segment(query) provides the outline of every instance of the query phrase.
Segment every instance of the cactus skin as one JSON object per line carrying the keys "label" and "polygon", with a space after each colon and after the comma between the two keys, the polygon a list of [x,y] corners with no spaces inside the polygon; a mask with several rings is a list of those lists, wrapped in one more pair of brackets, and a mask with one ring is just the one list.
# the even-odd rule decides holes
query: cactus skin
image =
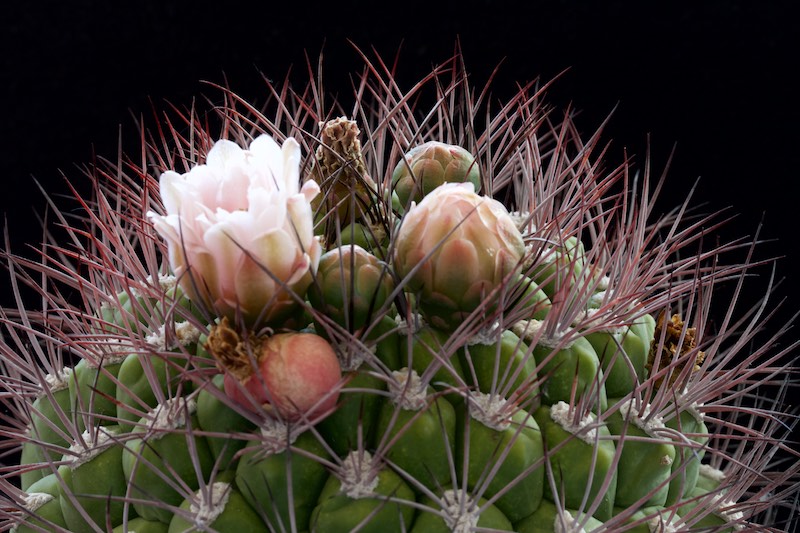
{"label": "cactus skin", "polygon": [[[221,482],[214,482],[224,486],[224,501],[220,504],[213,500],[213,492],[211,497],[212,503],[224,507],[213,520],[201,520],[202,527],[195,527],[198,520],[197,513],[192,513],[194,507],[200,507],[204,502],[199,493],[191,499],[186,499],[180,506],[181,511],[190,513],[189,517],[176,513],[169,524],[168,533],[197,532],[208,531],[207,527],[217,531],[247,531],[254,532],[266,529],[259,515],[253,510],[239,491],[230,484]],[[202,504],[195,500],[202,500]]]}
{"label": "cactus skin", "polygon": [[[558,492],[554,495],[548,483],[545,488],[545,498],[552,502],[562,502],[567,509],[579,509],[583,504],[583,498],[587,497],[589,504],[597,506],[592,515],[602,520],[611,518],[617,487],[617,474],[612,465],[616,451],[608,427],[600,424],[596,429],[599,439],[591,444],[577,437],[563,428],[552,416],[552,406],[541,406],[533,415],[541,429],[545,445],[549,452],[548,459],[554,480],[554,486]],[[603,486],[608,478],[608,486]]]}
{"label": "cactus skin", "polygon": [[323,533],[348,533],[359,527],[359,531],[378,533],[389,531],[401,531],[412,524],[414,513],[412,508],[406,504],[387,501],[383,499],[390,495],[398,500],[413,501],[415,497],[413,492],[396,472],[383,467],[377,474],[377,484],[372,494],[353,498],[344,492],[342,482],[334,476],[329,477],[320,495],[319,503],[312,513],[310,523],[312,531]]}
{"label": "cactus skin", "polygon": [[[581,514],[573,510],[561,509],[549,501],[545,500],[534,513],[516,523],[515,530],[519,533],[559,533],[565,531],[572,531],[570,526],[574,527],[570,520],[577,520],[582,526],[584,531],[591,531],[595,528],[602,527],[603,523],[592,517],[581,516]],[[566,529],[560,524],[563,519],[566,525]],[[561,516],[565,511],[570,515]]]}
{"label": "cactus skin", "polygon": [[[266,451],[257,446],[250,448],[241,458],[236,470],[236,484],[252,508],[264,514],[266,518],[266,523],[277,529],[289,526],[293,514],[298,529],[302,530],[308,527],[311,512],[317,503],[319,495],[328,477],[327,470],[313,457],[322,458],[328,457],[325,448],[308,433],[303,433],[297,437],[290,450],[274,451]],[[290,494],[293,499],[293,508],[289,502]],[[301,450],[311,455],[301,454],[296,450]]]}
{"label": "cactus skin", "polygon": [[[604,419],[612,435],[629,435],[632,439],[621,439],[616,442],[620,455],[617,471],[617,488],[614,501],[615,505],[624,507],[641,506],[653,506],[665,504],[670,488],[668,481],[675,461],[676,451],[671,442],[637,426],[630,418],[624,418],[619,410]],[[619,400],[609,400],[611,404],[617,404]]]}
{"label": "cactus skin", "polygon": [[534,347],[533,354],[536,361],[540,366],[538,371],[542,377],[546,376],[542,391],[542,402],[551,405],[560,401],[570,402],[573,395],[573,388],[577,387],[577,395],[596,399],[599,409],[604,410],[608,407],[608,403],[605,386],[599,360],[590,342],[585,337],[578,337],[570,344],[560,349],[544,344],[540,344]]}
{"label": "cactus skin", "polygon": [[431,403],[418,410],[404,407],[389,401],[384,401],[377,420],[376,434],[393,441],[391,448],[386,452],[386,458],[417,481],[433,491],[451,482],[449,463],[455,453],[454,445],[456,437],[456,415],[453,406],[443,397],[433,397],[431,393],[425,401]]}
{"label": "cactus skin", "polygon": [[[484,493],[486,497],[491,497],[509,486],[513,487],[495,501],[495,505],[512,522],[521,518],[534,511],[541,502],[543,493],[544,467],[535,465],[544,457],[542,434],[535,420],[526,412],[518,411],[513,415],[508,426],[503,429],[490,428],[482,422],[466,416],[460,410],[457,434],[457,464],[467,464],[467,484],[470,489],[475,489],[485,477],[489,468],[497,471],[486,486]],[[521,472],[528,472],[524,479],[515,481]]]}
{"label": "cactus skin", "polygon": [[[180,505],[184,498],[174,487],[177,481],[183,482],[192,490],[198,490],[197,467],[207,477],[211,471],[213,463],[213,457],[205,439],[192,437],[178,432],[164,432],[149,435],[150,418],[146,416],[142,418],[132,433],[141,437],[127,441],[121,461],[125,476],[131,485],[131,492],[134,497],[144,501],[132,504],[139,516],[144,518],[169,523],[172,518],[172,512],[158,504],[163,502],[175,506]],[[199,427],[196,417],[193,415],[187,425]]]}
{"label": "cactus skin", "polygon": [[27,489],[28,494],[33,495],[44,496],[46,500],[42,504],[35,508],[36,515],[28,517],[15,528],[16,533],[31,533],[42,530],[40,528],[48,529],[54,526],[59,527],[68,528],[64,518],[60,500],[61,485],[55,473],[52,473],[42,477],[30,485]]}
{"label": "cactus skin", "polygon": [[[38,292],[46,309],[30,311],[22,304],[0,315],[0,432],[10,440],[3,460],[19,449],[22,463],[0,471],[0,530],[155,532],[194,530],[245,531],[469,531],[475,526],[492,530],[543,533],[586,530],[650,533],[653,518],[676,530],[791,531],[797,522],[800,464],[785,437],[796,421],[785,402],[795,387],[794,343],[783,340],[788,324],[761,342],[770,305],[723,299],[722,282],[748,283],[760,264],[735,262],[741,243],[711,245],[705,229],[717,225],[716,216],[690,221],[680,209],[649,221],[658,187],[631,162],[608,166],[599,136],[583,139],[571,115],[560,119],[523,90],[492,119],[465,89],[470,82],[457,57],[402,96],[383,63],[370,63],[357,98],[358,121],[343,118],[339,101],[316,100],[316,91],[270,86],[274,99],[260,112],[223,87],[223,104],[213,109],[225,135],[176,106],[154,133],[143,132],[146,167],[124,160],[90,172],[94,191],[63,215],[64,231],[81,252],[63,255],[64,243],[48,242],[41,264],[6,254],[15,276]],[[296,221],[311,240],[296,293],[281,289],[278,303],[260,301],[245,283],[214,306],[198,296],[207,292],[170,270],[170,248],[152,224],[174,198],[160,196],[158,171],[184,172],[203,164],[219,136],[244,147],[263,132],[298,143],[297,186],[321,180],[316,212]],[[268,380],[288,385],[277,369],[259,369],[255,340],[314,334],[324,345],[336,371],[321,391],[330,402],[321,408],[279,409],[265,401]],[[442,191],[475,188],[475,180],[421,189],[422,198],[398,197],[392,174],[395,162],[415,146],[444,140],[459,143],[481,165],[480,192],[455,219]],[[115,447],[70,471],[73,443],[85,431],[114,431]],[[218,517],[198,503],[216,483],[230,484],[230,498]],[[181,402],[198,410],[174,426],[157,422],[156,409]],[[438,217],[423,247],[412,222],[426,201]],[[417,376],[422,402],[412,407],[397,391],[402,375]],[[631,400],[664,424],[641,427],[621,414]],[[315,363],[298,371],[295,391],[308,392]],[[438,94],[433,109],[422,109],[426,86]],[[29,492],[55,496],[35,510]],[[794,515],[782,522],[771,513],[784,507]],[[299,350],[287,348],[285,361],[297,362]],[[240,358],[229,367],[222,345]],[[268,313],[275,304],[292,314]],[[256,274],[272,279],[265,263]],[[249,386],[238,378],[256,374]]]}
{"label": "cactus skin", "polygon": [[[416,518],[410,533],[451,533],[454,529],[454,525],[461,525],[467,521],[451,523],[453,517],[451,513],[454,507],[467,506],[467,503],[455,498],[450,499],[445,496],[435,499],[425,497],[421,503],[430,507],[433,511],[421,511]],[[496,506],[490,504],[482,498],[472,504],[482,509],[475,522],[475,527],[496,531],[514,531],[512,524]],[[440,511],[447,513],[448,518],[439,515]],[[460,509],[456,508],[456,516],[460,516]],[[467,513],[471,510],[467,508]]]}

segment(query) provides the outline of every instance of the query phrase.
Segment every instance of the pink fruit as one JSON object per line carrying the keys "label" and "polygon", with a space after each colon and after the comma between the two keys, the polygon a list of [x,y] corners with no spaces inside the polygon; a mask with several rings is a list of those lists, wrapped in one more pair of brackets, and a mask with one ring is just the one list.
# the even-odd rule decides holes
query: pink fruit
{"label": "pink fruit", "polygon": [[310,333],[279,333],[263,339],[257,352],[257,370],[245,376],[238,376],[233,373],[226,374],[224,385],[226,394],[242,405],[250,407],[257,405],[269,411],[275,410],[282,418],[293,420],[305,417],[310,418],[333,409],[338,399],[341,371],[338,359],[331,345],[320,336]]}

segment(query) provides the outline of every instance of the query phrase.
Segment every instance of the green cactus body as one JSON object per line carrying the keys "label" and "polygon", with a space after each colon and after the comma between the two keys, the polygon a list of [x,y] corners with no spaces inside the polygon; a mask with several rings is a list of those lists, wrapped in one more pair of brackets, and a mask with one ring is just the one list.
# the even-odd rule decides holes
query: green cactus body
{"label": "green cactus body", "polygon": [[[542,500],[544,484],[543,447],[542,434],[537,423],[526,411],[518,410],[510,417],[492,418],[492,401],[501,401],[484,395],[482,405],[471,408],[469,420],[461,409],[458,413],[456,468],[466,467],[467,487],[493,502],[510,521],[515,521],[533,512]],[[494,501],[493,496],[502,491],[504,493]]]}
{"label": "green cactus body", "polygon": [[596,398],[596,403],[601,411],[605,410],[608,404],[605,386],[599,360],[590,342],[582,337],[578,337],[564,347],[553,348],[546,343],[540,343],[533,347],[533,354],[537,363],[538,373],[542,381],[542,403],[549,405],[562,401],[569,403],[573,397]]}
{"label": "green cactus body", "polygon": [[[624,522],[625,531],[629,533],[658,533],[670,531],[674,531],[678,526],[678,522],[680,518],[674,510],[670,510],[659,506],[649,506],[638,510],[627,518]],[[622,507],[615,507],[614,512],[614,516],[629,509]],[[621,528],[624,524],[620,524],[613,527]]]}
{"label": "green cactus body", "polygon": [[[398,371],[393,374],[403,380],[390,384],[391,399],[384,400],[380,412],[377,424],[377,434],[381,444],[391,444],[386,452],[386,458],[411,477],[433,491],[453,482],[450,467],[455,454],[456,415],[452,405],[443,397],[432,397],[433,390],[420,385],[419,378],[413,373]],[[406,388],[407,378],[410,382]]]}
{"label": "green cactus body", "polygon": [[[79,441],[70,449],[79,455],[65,455],[64,459],[68,463],[59,467],[58,472],[63,481],[59,486],[61,507],[64,519],[70,531],[74,533],[93,533],[96,527],[104,527],[106,523],[117,524],[123,520],[126,504],[120,499],[126,494],[128,483],[123,469],[122,458],[124,448],[122,444],[113,440],[117,438],[118,429],[98,430],[94,436],[84,432],[85,445]],[[88,515],[89,521],[85,519],[76,504]]]}
{"label": "green cactus body", "polygon": [[207,478],[215,461],[205,438],[186,433],[182,430],[188,427],[199,427],[193,402],[172,400],[160,405],[141,420],[131,433],[142,436],[127,441],[122,457],[122,464],[125,475],[131,485],[130,492],[132,496],[143,501],[132,504],[138,514],[144,518],[169,523],[172,518],[172,512],[161,504],[179,506],[186,496],[176,489],[176,484],[185,486],[194,491],[199,488],[199,475]]}
{"label": "green cactus body", "polygon": [[360,434],[363,443],[372,443],[375,432],[375,428],[382,398],[378,392],[386,389],[385,379],[369,373],[369,368],[364,364],[360,369],[352,372],[347,378],[346,385],[342,387],[337,409],[317,425],[320,432],[324,437],[329,446],[340,456],[344,455],[350,450],[357,448]]}
{"label": "green cactus body", "polygon": [[45,450],[41,445],[33,441],[27,441],[22,444],[20,458],[20,466],[28,468],[21,469],[20,476],[20,481],[21,489],[27,491],[32,485],[48,475],[48,467],[44,465],[45,459]]}
{"label": "green cactus body", "polygon": [[317,504],[317,498],[328,477],[328,473],[321,460],[329,458],[326,450],[310,432],[304,432],[297,436],[291,447],[287,451],[285,439],[275,440],[271,436],[261,444],[258,440],[245,449],[236,470],[235,482],[245,499],[253,509],[263,514],[267,523],[275,530],[289,529],[294,514],[294,524],[298,530],[308,529],[311,512]]}
{"label": "green cactus body", "polygon": [[377,232],[376,229],[370,229],[367,225],[356,222],[345,226],[341,229],[339,242],[340,246],[356,245],[379,257],[385,257],[387,252],[387,235],[383,232]]}
{"label": "green cactus body", "polygon": [[[202,309],[193,303],[184,292],[179,285],[176,284],[165,291],[163,300],[158,301],[156,307],[156,316],[161,317],[172,317],[176,323],[184,322],[192,317],[200,323],[206,323],[208,318]],[[177,283],[176,280],[169,279],[168,284]]]}
{"label": "green cactus body", "polygon": [[186,366],[186,360],[178,359],[171,364],[165,358],[139,353],[135,353],[127,356],[121,364],[118,374],[119,385],[116,390],[116,415],[123,430],[130,430],[145,414],[158,405],[159,397],[153,387],[153,383],[148,373],[152,375],[161,392],[164,397],[175,397],[179,387],[189,387],[188,383],[180,381],[181,377],[180,368]]}
{"label": "green cactus body", "polygon": [[719,489],[721,485],[725,482],[726,477],[723,472],[707,464],[701,464],[698,470],[698,475],[696,484],[694,490],[689,491],[688,495],[697,492],[705,493],[714,491]]}
{"label": "green cactus body", "polygon": [[[300,88],[270,83],[264,107],[251,106],[220,83],[210,111],[172,105],[154,131],[141,130],[142,152],[86,169],[92,190],[72,210],[59,213],[37,260],[4,251],[17,305],[0,311],[0,430],[3,461],[21,453],[20,464],[4,464],[0,476],[0,532],[175,533],[186,531],[348,533],[464,533],[481,530],[551,533],[788,530],[797,522],[800,465],[787,437],[797,419],[786,406],[798,374],[789,323],[768,334],[763,321],[774,314],[767,302],[736,304],[762,262],[736,239],[709,239],[705,231],[720,226],[714,216],[694,218],[689,204],[651,220],[662,186],[650,167],[604,161],[607,148],[598,135],[583,139],[572,113],[552,112],[540,99],[549,84],[526,84],[498,109],[486,90],[474,90],[457,54],[404,94],[394,79],[395,63],[368,60],[357,80],[355,99],[322,97],[319,78]],[[736,286],[717,315],[722,281]],[[31,309],[22,297],[32,288],[44,308]],[[784,511],[794,514],[783,523],[771,519]],[[356,117],[327,119],[343,113],[345,104]]]}
{"label": "green cactus body", "polygon": [[562,245],[554,246],[543,251],[532,268],[527,274],[544,292],[550,300],[554,301],[558,292],[569,295],[573,286],[584,277],[585,263],[585,253],[583,243],[573,236],[564,240]]}
{"label": "green cactus body", "polygon": [[[225,434],[251,432],[257,425],[243,416],[217,395],[204,388],[197,394],[197,418],[200,428],[204,431]],[[225,437],[207,436],[206,439],[215,461],[221,467],[227,469],[234,469],[238,460],[237,453],[247,444],[244,439],[232,435]],[[208,383],[208,387],[215,387],[219,392],[224,392],[223,382],[225,377],[219,373]]]}
{"label": "green cactus body", "polygon": [[598,356],[605,380],[606,393],[610,397],[622,397],[628,394],[639,384],[644,381],[650,345],[638,336],[632,327],[625,327],[617,331],[598,331],[584,336],[590,342]]}
{"label": "green cactus body", "polygon": [[[459,357],[457,353],[448,356],[443,353],[443,349],[449,338],[448,332],[428,326],[424,326],[410,337],[405,335],[400,335],[400,351],[399,356],[401,363],[408,360],[410,355],[412,369],[420,376],[427,375],[431,376],[429,381],[434,388],[440,390],[446,390],[450,388],[461,389],[464,381],[464,376]],[[438,368],[434,373],[426,372],[430,368]]]}
{"label": "green cactus body", "polygon": [[186,499],[180,506],[180,510],[176,512],[169,524],[168,533],[186,533],[203,532],[209,530],[225,532],[249,532],[256,533],[269,531],[259,515],[251,507],[239,491],[230,483],[216,481],[193,495],[191,499]]}
{"label": "green cactus body", "polygon": [[39,532],[43,529],[48,530],[57,527],[67,528],[61,507],[60,496],[60,482],[55,473],[51,473],[32,483],[27,489],[26,508],[32,515],[26,517],[13,531],[17,533],[28,533]]}
{"label": "green cactus body", "polygon": [[536,366],[536,362],[526,343],[510,330],[506,330],[499,334],[499,339],[488,339],[466,344],[460,355],[462,367],[471,378],[468,382],[474,381],[479,391],[485,393],[495,392],[501,396],[513,399],[515,403],[530,411],[536,410],[539,394]]}
{"label": "green cactus body", "polygon": [[169,525],[159,521],[148,520],[140,517],[135,517],[116,527],[112,531],[112,533],[168,533],[169,529]]}
{"label": "green cactus body", "polygon": [[76,364],[73,370],[69,385],[72,404],[71,408],[76,417],[77,427],[82,430],[86,429],[86,419],[90,420],[90,425],[103,425],[115,423],[114,418],[117,413],[117,407],[115,401],[117,386],[115,382],[121,367],[122,360],[118,357],[112,357],[98,365],[90,364],[88,359],[83,359]]}
{"label": "green cactus body", "polygon": [[675,460],[672,466],[672,474],[675,476],[670,483],[669,490],[665,505],[673,505],[694,489],[698,482],[702,459],[706,453],[704,447],[708,441],[708,428],[694,407],[681,411],[680,416],[667,421],[666,426],[681,432],[690,442],[675,442],[674,446],[676,451]]}
{"label": "green cactus body", "polygon": [[518,533],[546,533],[587,532],[595,530],[603,525],[601,521],[591,516],[587,516],[576,511],[562,509],[559,513],[559,508],[552,502],[544,500],[534,513],[515,523],[514,530]]}
{"label": "green cactus body", "polygon": [[669,480],[675,458],[675,448],[670,440],[658,436],[658,431],[663,430],[664,425],[660,418],[650,415],[648,405],[641,410],[631,401],[623,400],[618,404],[618,400],[611,400],[611,404],[617,404],[620,407],[606,418],[606,424],[613,435],[621,437],[616,441],[620,456],[617,468],[618,481],[614,504],[620,506],[649,506],[665,504],[669,490]]}
{"label": "green cactus body", "polygon": [[542,406],[533,414],[543,434],[549,466],[557,493],[553,494],[549,484],[545,488],[545,497],[552,502],[557,501],[562,502],[568,509],[594,508],[593,516],[602,521],[611,517],[618,485],[616,470],[612,467],[616,451],[610,431],[605,425],[598,423],[593,415],[586,415],[576,422],[571,408],[564,401],[552,406]]}
{"label": "green cactus body", "polygon": [[356,530],[366,533],[400,533],[409,529],[412,525],[414,517],[414,508],[408,504],[415,501],[414,493],[398,474],[386,467],[373,471],[372,459],[367,452],[352,452],[345,460],[345,465],[355,465],[347,473],[345,482],[333,475],[329,477],[320,495],[318,504],[311,515],[310,530],[319,533],[349,533]]}
{"label": "green cactus body", "polygon": [[495,506],[490,504],[482,498],[475,502],[464,496],[462,491],[448,490],[440,498],[434,499],[426,497],[420,502],[429,509],[419,511],[414,521],[414,526],[410,529],[410,533],[450,533],[454,531],[468,531],[470,527],[494,531],[515,531],[509,519]]}
{"label": "green cactus body", "polygon": [[687,502],[679,506],[677,512],[693,530],[707,530],[722,533],[731,533],[742,530],[738,523],[742,517],[741,512],[730,510],[735,506],[734,502],[726,501],[723,493],[715,492],[708,492],[701,488],[697,487],[686,496]]}
{"label": "green cactus body", "polygon": [[536,320],[544,320],[548,313],[552,305],[551,301],[543,289],[529,277],[525,276],[520,276],[518,286],[522,288],[521,295],[517,298],[515,303],[511,307],[512,309],[519,307],[527,310],[525,318]]}
{"label": "green cactus body", "polygon": [[368,346],[374,347],[375,354],[378,360],[385,365],[388,371],[394,371],[406,366],[406,357],[401,358],[400,350],[401,344],[401,340],[400,329],[395,319],[389,316],[385,316],[367,331],[365,341]]}
{"label": "green cactus body", "polygon": [[68,440],[70,433],[67,429],[69,421],[65,421],[63,417],[70,418],[72,401],[68,384],[71,379],[72,369],[66,367],[59,376],[47,376],[51,381],[46,382],[50,392],[41,394],[33,403],[31,416],[32,422],[31,436],[38,441],[58,446],[67,447],[71,444]]}

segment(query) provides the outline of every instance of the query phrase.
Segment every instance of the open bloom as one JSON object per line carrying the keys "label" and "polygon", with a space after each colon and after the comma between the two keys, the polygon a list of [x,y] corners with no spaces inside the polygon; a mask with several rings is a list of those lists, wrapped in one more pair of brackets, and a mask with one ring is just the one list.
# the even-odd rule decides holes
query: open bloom
{"label": "open bloom", "polygon": [[170,264],[182,287],[192,300],[205,306],[217,314],[235,319],[239,313],[248,322],[273,322],[283,319],[295,306],[294,293],[302,297],[318,264],[322,248],[313,233],[313,217],[311,201],[320,191],[315,181],[306,181],[301,188],[299,179],[300,147],[293,138],[287,138],[281,147],[269,135],[261,135],[252,142],[247,150],[228,140],[218,140],[208,153],[205,164],[195,166],[187,174],[165,171],[160,178],[160,191],[166,214],[147,213],[155,228],[168,244]]}

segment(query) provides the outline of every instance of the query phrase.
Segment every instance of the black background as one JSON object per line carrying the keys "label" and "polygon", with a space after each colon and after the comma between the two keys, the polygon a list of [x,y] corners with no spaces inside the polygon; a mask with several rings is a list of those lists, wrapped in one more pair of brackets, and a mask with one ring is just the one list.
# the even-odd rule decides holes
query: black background
{"label": "black background", "polygon": [[[606,135],[617,158],[624,148],[643,155],[647,135],[651,135],[655,168],[660,170],[675,147],[665,207],[681,201],[690,187],[699,179],[695,200],[707,212],[727,209],[738,217],[720,234],[725,237],[752,235],[763,220],[762,238],[774,240],[760,248],[759,257],[784,256],[776,265],[777,277],[786,279],[777,293],[788,300],[777,317],[784,322],[800,309],[800,238],[798,234],[800,155],[798,59],[800,52],[800,21],[793,1],[694,0],[689,2],[626,1],[428,2],[330,2],[322,6],[300,1],[280,3],[246,2],[75,0],[58,2],[4,2],[0,10],[0,214],[6,218],[11,248],[22,253],[41,239],[36,214],[45,206],[34,179],[53,194],[67,190],[61,175],[78,176],[76,166],[90,162],[94,154],[115,157],[120,129],[126,146],[136,149],[131,114],[148,113],[151,100],[161,106],[166,100],[188,106],[192,97],[206,90],[200,80],[229,83],[242,96],[258,100],[263,94],[261,75],[280,80],[291,66],[302,71],[306,53],[315,60],[324,44],[327,85],[349,92],[348,74],[362,66],[348,39],[367,51],[372,46],[389,59],[400,49],[399,83],[405,88],[452,54],[458,38],[476,84],[481,84],[498,63],[503,62],[494,85],[499,96],[538,76],[546,80],[569,68],[550,93],[560,105],[574,104],[582,112],[580,125],[590,133],[614,110]],[[759,297],[765,284],[762,278],[745,294],[748,299]],[[2,282],[2,304],[11,304],[8,287]]]}
{"label": "black background", "polygon": [[[66,190],[61,173],[77,177],[76,166],[91,161],[94,154],[115,157],[120,129],[124,132],[124,147],[136,148],[131,114],[149,113],[151,100],[161,106],[166,100],[188,106],[193,96],[207,90],[200,81],[228,82],[242,96],[258,100],[264,92],[260,74],[280,80],[291,66],[302,71],[306,53],[315,60],[324,45],[327,85],[348,93],[348,74],[362,65],[348,39],[367,51],[373,45],[385,58],[392,58],[400,47],[399,80],[406,87],[451,55],[458,37],[476,84],[482,84],[495,66],[502,63],[495,85],[497,96],[509,95],[518,84],[540,76],[546,80],[569,68],[550,92],[557,104],[572,103],[583,112],[580,124],[589,133],[614,110],[606,135],[617,158],[625,147],[642,156],[647,135],[651,135],[655,169],[662,169],[673,146],[676,152],[664,205],[678,203],[699,177],[695,204],[705,203],[704,212],[728,208],[739,217],[722,232],[723,237],[752,235],[763,219],[762,237],[778,240],[762,247],[761,256],[783,255],[776,272],[787,280],[778,292],[788,299],[783,318],[799,308],[800,276],[794,276],[800,256],[797,219],[800,140],[797,70],[800,39],[800,25],[791,1],[595,2],[541,1],[519,2],[331,2],[322,6],[301,2],[118,2],[77,0],[65,2],[6,3],[0,10],[0,77],[0,150],[4,190],[0,202],[15,252],[41,239],[35,214],[45,205],[33,182],[35,178],[51,192]],[[755,283],[756,296],[764,285]]]}

